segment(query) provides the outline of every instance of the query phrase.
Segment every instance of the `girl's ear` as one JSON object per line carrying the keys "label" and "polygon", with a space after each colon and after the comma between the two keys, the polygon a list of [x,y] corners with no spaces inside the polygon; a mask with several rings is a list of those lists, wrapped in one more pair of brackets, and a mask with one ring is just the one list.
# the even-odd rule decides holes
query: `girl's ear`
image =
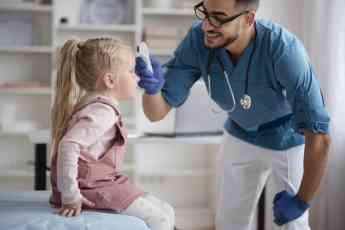
{"label": "girl's ear", "polygon": [[105,88],[111,89],[115,88],[117,84],[117,80],[115,79],[117,79],[113,73],[105,73],[102,78],[103,81],[105,86],[107,87]]}

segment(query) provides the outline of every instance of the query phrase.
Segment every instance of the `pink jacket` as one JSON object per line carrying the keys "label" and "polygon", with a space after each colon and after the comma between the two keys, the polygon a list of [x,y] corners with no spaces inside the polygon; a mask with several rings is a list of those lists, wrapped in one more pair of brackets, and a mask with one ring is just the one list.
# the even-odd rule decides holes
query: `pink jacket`
{"label": "pink jacket", "polygon": [[[93,99],[74,112],[68,126],[67,130],[63,139],[73,140],[73,134],[77,135],[81,131],[73,130],[78,128],[78,123],[82,123],[83,119],[87,116],[86,112],[90,113],[90,108],[98,108],[102,112],[102,107],[111,108],[118,119],[115,123],[109,124],[108,131],[100,134],[107,148],[99,157],[95,157],[95,153],[90,143],[74,140],[78,143],[74,145],[79,147],[69,148],[67,149],[72,152],[73,157],[76,153],[78,155],[77,164],[77,174],[75,179],[77,188],[73,190],[73,182],[74,178],[69,178],[72,182],[67,185],[72,187],[71,193],[76,197],[81,197],[74,195],[79,193],[89,200],[95,203],[95,209],[105,209],[120,212],[124,210],[138,197],[145,193],[129,182],[128,177],[120,173],[121,164],[123,160],[127,138],[127,132],[121,120],[121,117],[114,103],[107,97],[100,96]],[[64,151],[63,146],[58,145],[58,151],[54,150],[52,159],[51,170],[52,197],[51,201],[54,205],[59,207],[64,197],[62,193],[66,193],[69,188],[65,188],[59,181],[64,174],[59,171],[64,171],[58,167],[59,155]],[[109,140],[109,133],[114,136]],[[73,146],[73,141],[70,140],[70,145]],[[84,127],[86,131],[89,127]],[[97,136],[97,133],[92,134]],[[82,124],[80,128],[82,131]],[[72,151],[73,149],[79,151]]]}

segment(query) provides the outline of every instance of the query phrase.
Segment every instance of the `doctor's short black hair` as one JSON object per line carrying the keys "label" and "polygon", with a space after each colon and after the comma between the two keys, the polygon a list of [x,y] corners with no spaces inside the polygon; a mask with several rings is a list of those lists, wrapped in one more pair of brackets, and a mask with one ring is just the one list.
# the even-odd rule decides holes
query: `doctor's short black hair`
{"label": "doctor's short black hair", "polygon": [[236,6],[241,7],[243,7],[247,9],[253,9],[257,10],[259,6],[260,0],[235,0],[236,2]]}

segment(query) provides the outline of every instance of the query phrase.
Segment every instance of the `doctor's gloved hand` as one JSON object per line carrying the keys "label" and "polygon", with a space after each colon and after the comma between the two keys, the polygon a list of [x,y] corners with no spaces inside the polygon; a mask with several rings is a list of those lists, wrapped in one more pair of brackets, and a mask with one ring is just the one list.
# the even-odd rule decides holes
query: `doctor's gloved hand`
{"label": "doctor's gloved hand", "polygon": [[310,206],[309,204],[305,202],[296,195],[291,194],[286,191],[283,191],[275,195],[273,203],[273,207],[274,221],[276,224],[280,226],[298,218],[304,214],[304,213]]}
{"label": "doctor's gloved hand", "polygon": [[139,87],[143,88],[147,94],[152,95],[157,94],[162,88],[165,82],[164,77],[162,66],[156,58],[152,56],[150,56],[151,64],[152,64],[153,74],[149,71],[145,62],[142,57],[136,57],[136,62],[135,71],[138,76],[140,79],[138,83]]}

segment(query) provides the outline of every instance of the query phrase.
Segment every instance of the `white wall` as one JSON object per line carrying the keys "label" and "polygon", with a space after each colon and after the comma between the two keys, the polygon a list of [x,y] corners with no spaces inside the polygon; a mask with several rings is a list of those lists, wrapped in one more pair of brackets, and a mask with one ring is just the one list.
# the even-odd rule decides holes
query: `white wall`
{"label": "white wall", "polygon": [[295,34],[303,41],[305,37],[305,26],[306,22],[304,14],[303,15],[304,9],[304,1],[296,0],[261,0],[260,5],[261,3],[258,13],[258,18],[266,18],[271,19],[276,22],[282,25],[290,31]]}

